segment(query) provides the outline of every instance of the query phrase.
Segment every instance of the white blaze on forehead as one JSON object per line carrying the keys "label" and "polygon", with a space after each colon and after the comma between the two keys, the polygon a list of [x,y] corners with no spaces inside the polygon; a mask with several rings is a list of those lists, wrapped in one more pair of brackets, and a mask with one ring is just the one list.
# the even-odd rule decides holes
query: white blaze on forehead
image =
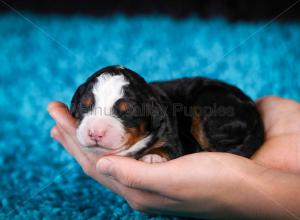
{"label": "white blaze on forehead", "polygon": [[95,99],[95,107],[97,110],[105,111],[105,113],[109,113],[111,110],[116,101],[123,97],[124,93],[123,88],[124,86],[129,84],[129,82],[125,79],[123,75],[118,75],[102,74],[97,78],[97,82],[95,84],[93,88],[93,92]]}

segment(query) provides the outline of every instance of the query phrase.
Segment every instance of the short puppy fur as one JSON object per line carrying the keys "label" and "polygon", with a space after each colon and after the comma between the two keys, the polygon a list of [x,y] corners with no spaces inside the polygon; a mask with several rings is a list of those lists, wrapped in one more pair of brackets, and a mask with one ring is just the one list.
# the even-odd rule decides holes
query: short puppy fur
{"label": "short puppy fur", "polygon": [[264,129],[262,121],[254,102],[238,88],[220,81],[200,77],[179,79],[170,81],[147,83],[143,78],[133,71],[122,66],[109,66],[98,71],[91,76],[76,90],[71,103],[71,113],[78,121],[77,136],[80,143],[83,147],[93,152],[105,155],[111,154],[129,156],[151,163],[167,161],[187,154],[204,151],[214,151],[227,152],[250,158],[264,141]]}

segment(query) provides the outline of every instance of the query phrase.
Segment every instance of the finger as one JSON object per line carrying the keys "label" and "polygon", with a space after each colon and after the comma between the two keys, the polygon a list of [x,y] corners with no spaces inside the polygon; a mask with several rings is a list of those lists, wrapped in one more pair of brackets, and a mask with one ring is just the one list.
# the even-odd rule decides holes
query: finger
{"label": "finger", "polygon": [[85,172],[85,174],[86,172],[89,176],[90,170],[95,169],[95,166],[96,162],[99,158],[94,155],[88,155],[80,146],[78,142],[71,137],[70,136],[60,125],[59,123],[57,126],[59,131],[61,132],[62,137],[60,142],[65,148],[65,149],[73,155],[77,161],[81,166]]}
{"label": "finger", "polygon": [[96,171],[96,163],[99,158],[97,155],[93,154],[89,154],[84,151],[77,142],[73,142],[75,141],[70,137],[68,133],[66,132],[58,125],[58,127],[62,132],[62,136],[63,136],[61,144],[63,144],[63,145],[67,151],[72,153],[71,154],[76,160],[80,165],[85,174],[94,178],[95,180],[97,175],[99,174]]}
{"label": "finger", "polygon": [[[94,164],[96,163],[91,163],[91,162],[90,158],[86,156],[84,152],[77,146],[76,147],[76,143],[73,143],[71,139],[70,141],[68,135],[62,129],[62,128],[57,125],[53,127],[51,131],[51,136],[53,133],[53,138],[55,138],[58,142],[62,144],[67,151],[73,156],[75,157],[75,158],[82,167],[85,167],[85,172],[90,174],[89,175],[91,176],[97,181],[103,185],[109,188],[115,192],[119,194],[120,194],[120,191],[115,186],[112,182],[112,178],[108,177],[109,176],[102,175],[97,172],[95,172],[95,165],[93,167],[89,165],[87,168],[87,164]],[[92,170],[93,168],[94,172],[92,172],[91,168]],[[74,154],[74,150],[75,148],[75,152]],[[89,169],[88,173],[87,169]]]}
{"label": "finger", "polygon": [[59,129],[61,130],[65,138],[69,140],[70,143],[72,143],[74,144],[70,146],[72,149],[76,158],[81,156],[83,154],[95,165],[96,165],[96,163],[99,159],[101,156],[92,152],[89,152],[89,151],[82,148],[76,137],[75,138],[66,131],[64,130],[60,124],[58,124]]}
{"label": "finger", "polygon": [[[82,165],[85,164],[90,163],[90,160],[83,160],[85,157],[83,152],[77,151],[76,152],[76,156],[75,154],[72,147],[70,147],[70,145],[74,146],[73,143],[70,143],[67,136],[62,130],[59,126],[54,126],[51,132],[52,133],[54,133],[54,135],[57,141],[61,143],[64,147],[71,155],[75,157],[75,158],[79,163],[82,167],[87,165]],[[93,174],[90,169],[89,172],[89,174],[97,181],[103,185],[109,188],[116,193],[120,194],[120,192],[117,187],[112,183],[113,179],[107,176],[103,175],[100,174],[94,171]],[[93,169],[95,170],[95,165]],[[91,167],[88,168],[91,169]]]}
{"label": "finger", "polygon": [[74,157],[74,150],[73,148],[77,146],[73,145],[70,146],[67,142],[65,136],[63,133],[63,130],[57,125],[55,125],[51,130],[51,136],[62,145],[63,145],[63,146],[67,151],[70,154]]}
{"label": "finger", "polygon": [[51,137],[56,140],[59,141],[62,137],[62,135],[60,131],[59,131],[57,126],[55,126],[57,125],[53,126],[50,132]]}
{"label": "finger", "polygon": [[126,157],[114,156],[108,156],[100,159],[96,166],[97,169],[100,173],[114,177],[117,181],[126,186],[132,188],[154,192],[159,193],[164,192],[167,187],[169,182],[172,182],[172,176],[174,176],[174,167],[170,169],[172,165],[172,161],[156,164],[149,164],[130,158]]}
{"label": "finger", "polygon": [[283,98],[276,96],[266,96],[262,97],[256,100],[256,104],[258,105],[262,105],[266,103],[274,103],[279,102],[283,100]]}
{"label": "finger", "polygon": [[59,102],[53,102],[48,105],[48,109],[49,113],[54,120],[66,131],[70,134],[75,135],[75,133],[77,125],[76,119],[72,117],[72,116],[69,111],[68,107],[64,104]]}
{"label": "finger", "polygon": [[77,140],[76,133],[76,120],[71,116],[67,107],[64,103],[59,102],[55,101],[56,102],[53,102],[48,105],[48,109],[49,113],[57,123],[56,129],[54,129],[54,132],[59,131],[62,137],[60,137],[60,142],[70,154],[74,156],[78,162],[82,162],[85,163],[86,161],[86,155],[83,155],[83,153]]}
{"label": "finger", "polygon": [[[67,151],[75,158],[82,167],[84,167],[84,171],[88,169],[87,164],[90,164],[91,162],[90,158],[85,154],[80,147],[79,143],[75,141],[70,137],[68,133],[66,133],[60,125],[56,125],[52,128],[51,132],[51,136],[55,139],[61,144],[62,144]],[[92,163],[95,164],[95,163],[96,162]]]}
{"label": "finger", "polygon": [[54,134],[57,141],[62,144],[67,151],[74,157],[81,166],[85,173],[91,176],[97,172],[91,172],[96,169],[95,168],[95,162],[94,162],[83,152],[78,144],[79,143],[74,142],[72,138],[59,126],[61,125],[56,125],[51,131],[51,135],[52,133]]}
{"label": "finger", "polygon": [[295,100],[283,98],[275,96],[266,96],[257,100],[256,102],[258,109],[261,113],[263,113],[267,111],[281,111],[279,112],[290,110],[299,109],[300,107],[299,102],[295,101]]}
{"label": "finger", "polygon": [[170,207],[175,206],[179,202],[174,200],[158,194],[150,192],[132,188],[126,186],[120,183],[112,178],[111,177],[109,188],[113,188],[112,190],[117,193],[125,199],[133,209],[138,210],[143,212],[152,213],[154,214],[159,212],[163,206],[164,211]]}
{"label": "finger", "polygon": [[99,156],[92,154],[87,153],[81,148],[76,136],[76,132],[75,119],[70,115],[69,111],[66,106],[62,103],[58,102],[49,103],[49,107],[48,107],[50,115],[55,119],[57,124],[56,129],[54,129],[54,132],[59,131],[61,135],[59,141],[71,155],[73,155],[78,162],[81,166],[86,174],[90,176],[92,175],[92,170],[95,170],[95,166],[96,162],[99,158]]}
{"label": "finger", "polygon": [[111,190],[119,195],[123,195],[122,194],[119,187],[115,184],[116,181],[112,178],[108,176],[100,174],[95,171],[93,176],[91,176],[93,179],[102,185]]}
{"label": "finger", "polygon": [[47,107],[47,109],[48,111],[52,109],[52,108],[67,107],[64,103],[58,101],[54,101],[50,103],[49,103]]}

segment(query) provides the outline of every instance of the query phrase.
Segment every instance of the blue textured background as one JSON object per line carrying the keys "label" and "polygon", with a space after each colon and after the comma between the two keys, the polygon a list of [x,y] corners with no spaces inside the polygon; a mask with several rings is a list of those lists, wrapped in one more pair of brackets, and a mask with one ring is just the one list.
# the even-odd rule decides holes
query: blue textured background
{"label": "blue textured background", "polygon": [[[237,85],[253,98],[273,94],[300,100],[300,23],[274,23],[259,31],[265,23],[230,23],[221,19],[203,20],[192,17],[180,21],[165,17],[134,17],[130,18],[121,15],[103,18],[97,18],[82,16],[46,16],[25,14],[37,27],[15,14],[9,13],[0,15],[0,143],[0,218],[19,219],[57,218],[88,219],[109,218],[114,219],[125,218],[151,218],[129,208],[125,201],[85,176],[78,165],[74,161],[61,147],[50,138],[49,131],[53,123],[46,111],[47,103],[53,100],[60,100],[68,103],[76,87],[91,73],[104,66],[114,64],[123,64],[143,75],[148,80],[169,79],[184,76],[202,75],[224,80]],[[231,50],[242,42],[241,46]]]}

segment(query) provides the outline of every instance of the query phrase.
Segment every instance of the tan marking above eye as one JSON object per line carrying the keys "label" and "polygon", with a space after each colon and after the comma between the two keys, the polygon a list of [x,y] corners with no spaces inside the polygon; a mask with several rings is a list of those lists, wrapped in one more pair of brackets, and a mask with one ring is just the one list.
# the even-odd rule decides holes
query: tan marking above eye
{"label": "tan marking above eye", "polygon": [[127,111],[129,107],[129,103],[123,100],[122,100],[120,101],[119,102],[117,108],[122,112],[123,112]]}
{"label": "tan marking above eye", "polygon": [[90,96],[84,96],[81,100],[82,104],[87,107],[91,107],[89,106],[93,105],[93,98]]}

